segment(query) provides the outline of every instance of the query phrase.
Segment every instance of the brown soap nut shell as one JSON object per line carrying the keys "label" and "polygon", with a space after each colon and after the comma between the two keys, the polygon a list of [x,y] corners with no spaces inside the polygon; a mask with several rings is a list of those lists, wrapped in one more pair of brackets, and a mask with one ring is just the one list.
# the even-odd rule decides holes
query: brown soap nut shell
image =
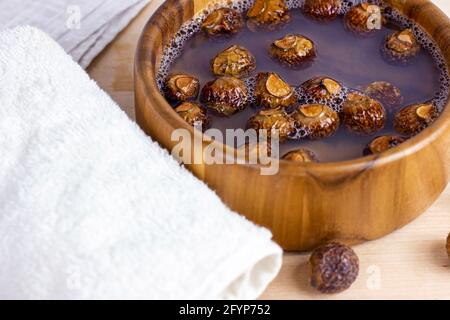
{"label": "brown soap nut shell", "polygon": [[394,121],[394,129],[399,133],[406,136],[411,136],[415,135],[419,133],[426,128],[438,118],[439,112],[436,106],[432,103],[424,103],[422,104],[416,104],[408,106],[399,111],[395,116]]}
{"label": "brown soap nut shell", "polygon": [[259,73],[256,78],[255,95],[255,101],[256,105],[265,108],[269,109],[280,108],[285,108],[296,104],[297,100],[296,94],[294,89],[278,75],[275,73],[263,72],[265,73]]}
{"label": "brown soap nut shell", "polygon": [[310,150],[301,148],[303,149],[299,149],[291,151],[286,154],[281,158],[284,160],[286,160],[301,163],[318,163],[319,161],[315,153]]}
{"label": "brown soap nut shell", "polygon": [[295,128],[293,120],[284,110],[280,109],[272,109],[268,110],[262,110],[257,113],[248,120],[247,125],[247,129],[255,129],[259,135],[259,130],[266,130],[267,136],[271,136],[271,130],[275,129],[279,131],[279,140],[284,141],[290,137],[295,133]]}
{"label": "brown soap nut shell", "polygon": [[371,10],[374,9],[378,10],[381,20],[380,19],[381,26],[385,21],[385,20],[382,14],[382,10],[379,6],[365,2],[360,4],[356,5],[350,9],[344,18],[344,22],[347,29],[358,35],[362,35],[364,36],[372,34],[378,31],[377,26],[373,24],[371,24],[371,20],[375,13]]}
{"label": "brown soap nut shell", "polygon": [[350,247],[337,243],[330,243],[315,249],[310,258],[311,274],[310,283],[313,288],[315,288],[322,293],[328,294],[339,293],[349,288],[357,278],[359,273],[359,260],[355,252]]}
{"label": "brown soap nut shell", "polygon": [[289,9],[288,8],[285,0],[256,0],[251,8],[248,10],[247,15],[248,19],[253,23],[257,25],[268,25],[275,26],[289,21],[290,19]]}
{"label": "brown soap nut shell", "polygon": [[209,128],[210,120],[205,109],[198,104],[193,102],[184,102],[175,108],[175,110],[179,116],[191,126],[196,126],[200,124],[203,131]]}
{"label": "brown soap nut shell", "polygon": [[313,99],[317,101],[323,100],[330,101],[335,98],[339,96],[342,92],[342,85],[336,80],[332,78],[323,76],[318,76],[320,77],[315,77],[304,82],[301,86],[301,88],[306,96]]}
{"label": "brown soap nut shell", "polygon": [[419,43],[412,30],[410,28],[395,32],[392,34],[387,36],[385,41],[382,47],[382,52],[385,59],[389,61],[394,63],[405,64],[409,62],[418,55],[421,50],[421,46]]}
{"label": "brown soap nut shell", "polygon": [[343,2],[342,0],[306,0],[301,10],[307,15],[317,20],[331,20],[337,17],[341,10]]}
{"label": "brown soap nut shell", "polygon": [[218,115],[225,116],[230,116],[244,109],[248,104],[248,89],[245,83],[240,79],[233,77],[225,76],[209,82],[203,87],[201,94],[201,101],[205,103],[207,107],[215,111]]}
{"label": "brown soap nut shell", "polygon": [[202,29],[207,35],[213,36],[223,34],[234,34],[239,32],[243,28],[245,23],[242,14],[236,10],[229,8],[221,8],[214,11],[208,15],[202,24]]}
{"label": "brown soap nut shell", "polygon": [[344,102],[341,117],[342,117],[342,121],[351,132],[358,134],[363,134],[367,135],[372,134],[383,129],[386,121],[386,112],[382,104],[366,95],[359,93],[349,93],[346,100]]}
{"label": "brown soap nut shell", "polygon": [[370,142],[366,147],[363,153],[365,155],[379,154],[395,147],[406,141],[406,138],[400,136],[392,135],[387,135],[383,136],[377,137]]}
{"label": "brown soap nut shell", "polygon": [[182,102],[191,100],[195,100],[198,96],[200,88],[200,84],[199,80],[195,77],[189,74],[181,73],[173,74],[168,76],[165,82],[164,87],[165,94],[168,99],[174,101]]}
{"label": "brown soap nut shell", "polygon": [[378,81],[372,83],[365,87],[364,92],[367,95],[383,104],[384,107],[387,108],[387,111],[391,111],[396,108],[400,107],[404,103],[404,98],[399,88],[388,82],[382,81]]}
{"label": "brown soap nut shell", "polygon": [[277,59],[284,64],[288,66],[298,66],[310,61],[316,57],[316,51],[314,42],[310,39],[302,35],[298,34],[289,34],[284,37],[275,41],[275,42],[270,45],[269,53],[272,57]]}
{"label": "brown soap nut shell", "polygon": [[450,232],[447,238],[446,247],[447,253],[450,259]]}
{"label": "brown soap nut shell", "polygon": [[340,122],[338,113],[326,105],[320,104],[303,104],[305,105],[300,105],[292,115],[296,127],[298,131],[307,132],[310,139],[319,139],[332,136],[339,128]]}
{"label": "brown soap nut shell", "polygon": [[236,45],[232,45],[216,55],[211,62],[211,69],[214,75],[219,76],[234,76],[240,78],[248,76],[256,67],[256,60],[254,56],[245,48],[241,46]]}

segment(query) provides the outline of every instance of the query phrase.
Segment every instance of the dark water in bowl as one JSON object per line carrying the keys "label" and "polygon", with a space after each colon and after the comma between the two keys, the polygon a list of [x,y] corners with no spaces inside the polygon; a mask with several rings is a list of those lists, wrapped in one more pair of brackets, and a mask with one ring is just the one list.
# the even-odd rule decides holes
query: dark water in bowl
{"label": "dark water in bowl", "polygon": [[[253,74],[264,71],[276,72],[294,87],[315,76],[325,75],[336,79],[349,88],[357,88],[375,81],[387,81],[400,88],[405,99],[404,106],[433,99],[440,90],[442,70],[428,50],[422,50],[409,66],[390,65],[381,57],[380,48],[386,36],[401,27],[391,24],[384,27],[372,37],[358,37],[345,30],[342,17],[327,23],[317,22],[303,15],[299,9],[291,9],[291,22],[276,30],[254,32],[246,28],[235,36],[211,40],[200,31],[186,42],[180,54],[170,66],[169,72],[188,72],[198,77],[202,85],[215,78],[210,70],[210,61],[217,53],[234,44],[245,46],[257,59],[257,68]],[[386,128],[371,136],[358,136],[348,132],[343,125],[333,137],[320,140],[309,140],[289,141],[280,145],[280,154],[302,147],[314,151],[322,162],[330,162],[346,160],[361,157],[365,145],[375,137],[384,134],[395,134],[392,125],[393,115],[390,114]],[[314,41],[317,49],[317,57],[311,65],[302,69],[291,69],[272,59],[268,54],[268,48],[273,41],[290,33],[298,33],[306,36]],[[257,111],[253,106],[229,118],[224,118],[212,115],[212,127],[222,130],[234,128],[245,128],[247,120]]]}

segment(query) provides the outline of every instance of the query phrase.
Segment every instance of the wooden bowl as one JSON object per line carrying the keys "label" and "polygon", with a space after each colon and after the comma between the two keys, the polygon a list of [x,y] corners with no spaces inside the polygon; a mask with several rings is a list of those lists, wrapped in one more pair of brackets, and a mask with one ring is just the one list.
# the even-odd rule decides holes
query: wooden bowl
{"label": "wooden bowl", "polygon": [[[439,119],[429,128],[400,146],[382,154],[339,163],[303,164],[281,161],[279,174],[272,176],[261,176],[259,165],[212,165],[200,164],[187,166],[194,174],[209,185],[229,207],[251,220],[272,230],[275,239],[285,250],[308,250],[326,241],[337,240],[352,244],[381,237],[410,222],[427,209],[439,196],[447,184],[449,175],[448,164],[450,152],[450,111],[448,105]],[[184,22],[213,2],[205,0],[167,0],[153,16],[145,27],[138,46],[135,64],[135,92],[137,121],[144,131],[169,150],[177,143],[170,140],[173,129],[183,128],[196,135],[202,134],[188,126],[174,111],[159,92],[155,79],[163,48]],[[421,25],[438,44],[448,65],[450,59],[450,23],[447,17],[428,0],[388,0],[387,2]],[[218,145],[225,149],[230,147]]]}

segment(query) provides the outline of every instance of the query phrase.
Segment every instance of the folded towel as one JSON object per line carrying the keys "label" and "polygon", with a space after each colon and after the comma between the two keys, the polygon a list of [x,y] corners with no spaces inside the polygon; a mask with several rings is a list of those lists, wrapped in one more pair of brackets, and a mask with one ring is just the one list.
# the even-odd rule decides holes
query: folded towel
{"label": "folded towel", "polygon": [[281,260],[281,249],[272,241],[270,232],[254,225],[225,207],[218,197],[156,144],[151,141],[55,42],[42,32],[30,27],[19,27],[0,34],[0,298],[5,299],[118,299],[173,299],[256,298],[279,271]]}
{"label": "folded towel", "polygon": [[84,67],[88,66],[98,53],[106,47],[116,36],[142,9],[151,0],[9,0],[0,2],[0,30],[26,24],[35,26],[45,31],[54,39],[78,62]]}

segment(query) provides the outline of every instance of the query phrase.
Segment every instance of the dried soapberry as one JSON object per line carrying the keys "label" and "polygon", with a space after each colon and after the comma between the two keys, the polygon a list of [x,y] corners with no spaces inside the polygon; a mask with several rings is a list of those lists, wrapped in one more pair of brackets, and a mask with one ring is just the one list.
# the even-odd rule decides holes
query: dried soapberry
{"label": "dried soapberry", "polygon": [[199,80],[195,77],[188,74],[179,73],[181,74],[173,74],[168,77],[165,83],[165,93],[168,99],[181,102],[191,100],[195,100],[197,97],[199,92],[200,86]]}
{"label": "dried soapberry", "polygon": [[289,10],[286,4],[285,0],[256,0],[254,4],[247,13],[247,17],[251,20],[250,21],[258,25],[270,25],[274,26],[288,21],[290,20]]}
{"label": "dried soapberry", "polygon": [[343,102],[342,119],[343,122],[351,132],[362,134],[372,134],[384,128],[386,120],[386,112],[381,103],[363,94],[353,92],[348,94],[347,100]]}
{"label": "dried soapberry", "polygon": [[201,125],[202,130],[206,130],[209,126],[209,119],[207,115],[206,110],[196,103],[190,102],[184,102],[174,109],[189,125],[197,127]]}
{"label": "dried soapberry", "polygon": [[449,233],[447,240],[446,247],[448,256],[450,257],[450,235]]}
{"label": "dried soapberry", "polygon": [[271,130],[279,130],[279,140],[283,141],[289,138],[295,133],[295,129],[294,124],[292,119],[284,110],[278,109],[274,109],[270,110],[262,110],[249,119],[247,124],[247,128],[256,130],[258,134],[260,130],[266,130],[267,136],[271,136]]}
{"label": "dried soapberry", "polygon": [[378,82],[374,82],[368,85],[364,90],[365,94],[378,101],[385,107],[390,111],[393,109],[400,107],[403,103],[403,97],[400,90],[392,84],[387,82],[380,81]]}
{"label": "dried soapberry", "polygon": [[396,32],[388,36],[387,37],[384,44],[382,48],[382,52],[384,56],[388,61],[396,63],[406,63],[416,56],[417,56],[421,49],[421,47],[411,29],[407,29],[400,31]]}
{"label": "dried soapberry", "polygon": [[292,66],[300,65],[312,59],[316,56],[315,46],[313,41],[304,36],[298,34],[294,35],[291,34],[286,36],[281,39],[277,40],[271,45],[270,50],[271,55],[287,65]]}
{"label": "dried soapberry", "polygon": [[301,87],[305,95],[309,98],[311,98],[317,101],[330,101],[335,98],[342,93],[342,85],[337,81],[331,78],[327,77],[315,77],[303,83]]}
{"label": "dried soapberry", "polygon": [[439,115],[439,112],[436,106],[432,103],[425,103],[423,104],[415,104],[407,107],[401,110],[395,115],[394,122],[394,127],[396,131],[403,135],[410,136],[417,134],[427,127],[436,120]]}
{"label": "dried soapberry", "polygon": [[298,107],[298,109],[292,115],[296,127],[299,132],[306,132],[311,139],[318,139],[328,137],[334,134],[339,127],[340,122],[338,114],[328,106],[320,104],[306,104]]}
{"label": "dried soapberry", "polygon": [[314,162],[315,163],[319,162],[319,161],[315,154],[311,151],[307,149],[299,149],[297,150],[291,151],[286,154],[282,157],[283,160],[287,160],[295,162],[306,163]]}
{"label": "dried soapberry", "polygon": [[248,103],[248,89],[245,83],[238,78],[225,76],[207,83],[202,90],[201,99],[207,106],[215,111],[220,115],[229,116],[244,109]]}
{"label": "dried soapberry", "polygon": [[244,24],[244,20],[242,15],[237,11],[233,9],[227,8],[222,8],[214,11],[205,19],[202,25],[202,29],[209,35],[226,34],[234,34],[238,32],[243,28]]}
{"label": "dried soapberry", "polygon": [[303,12],[309,16],[315,19],[322,20],[329,20],[333,19],[337,17],[342,7],[343,0],[306,0],[303,6]]}
{"label": "dried soapberry", "polygon": [[211,65],[212,72],[216,75],[220,76],[225,75],[233,76],[241,78],[246,76],[250,74],[256,67],[256,60],[254,56],[246,49],[240,46],[234,45],[221,52],[212,60]]}
{"label": "dried soapberry", "polygon": [[259,73],[256,80],[255,93],[255,99],[257,105],[265,108],[284,108],[295,104],[297,100],[294,89],[276,74],[274,73]]}
{"label": "dried soapberry", "polygon": [[370,142],[367,146],[364,151],[364,155],[368,155],[377,154],[384,152],[397,146],[404,142],[406,139],[402,137],[398,136],[391,135],[387,135],[385,136],[381,136],[376,138]]}
{"label": "dried soapberry", "polygon": [[310,282],[311,286],[323,293],[329,294],[342,292],[350,287],[358,277],[359,271],[359,260],[356,254],[350,247],[337,243],[330,243],[317,248],[312,254],[310,258],[311,274]]}
{"label": "dried soapberry", "polygon": [[375,32],[380,29],[384,21],[380,7],[376,5],[365,2],[352,7],[345,17],[345,24],[348,29],[357,34],[362,35],[367,35]]}

